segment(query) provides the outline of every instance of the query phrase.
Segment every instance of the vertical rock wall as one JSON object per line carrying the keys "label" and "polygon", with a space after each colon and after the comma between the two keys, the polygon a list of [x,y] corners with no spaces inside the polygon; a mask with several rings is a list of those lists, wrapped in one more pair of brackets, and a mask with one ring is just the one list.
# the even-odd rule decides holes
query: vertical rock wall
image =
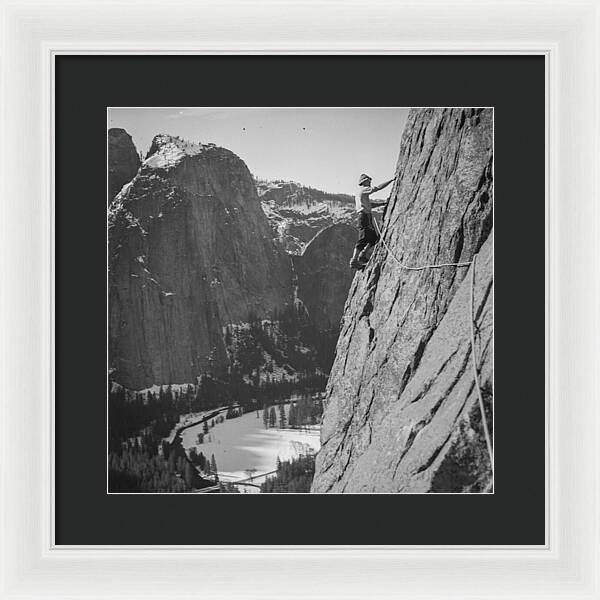
{"label": "vertical rock wall", "polygon": [[111,128],[108,132],[108,202],[110,203],[125,184],[131,181],[138,171],[140,164],[140,160],[136,149],[131,137],[124,129],[116,128]]}
{"label": "vertical rock wall", "polygon": [[348,266],[357,237],[357,230],[349,225],[341,223],[328,227],[320,232],[309,242],[302,255],[292,257],[298,278],[298,295],[308,310],[312,323],[320,330],[338,329],[347,295],[352,281],[353,273]]}
{"label": "vertical rock wall", "polygon": [[[491,471],[484,440],[471,363],[470,328],[470,269],[453,267],[412,271],[403,270],[381,243],[366,269],[356,275],[350,290],[328,389],[313,492],[479,492],[491,490]],[[398,260],[409,266],[470,261],[480,252],[475,272],[474,311],[476,326],[476,351],[488,420],[492,426],[493,332],[493,257],[492,253],[493,187],[493,109],[412,109],[402,138],[396,180],[382,227],[385,241]]]}
{"label": "vertical rock wall", "polygon": [[139,173],[116,197],[109,211],[109,362],[114,380],[131,389],[141,389],[157,383],[191,383],[202,373],[218,373],[226,369],[228,362],[223,336],[224,324],[248,320],[249,315],[264,317],[292,302],[292,290],[289,260],[273,241],[270,228],[259,201],[251,174],[242,160],[230,151],[211,145],[192,144],[170,136],[157,136]]}

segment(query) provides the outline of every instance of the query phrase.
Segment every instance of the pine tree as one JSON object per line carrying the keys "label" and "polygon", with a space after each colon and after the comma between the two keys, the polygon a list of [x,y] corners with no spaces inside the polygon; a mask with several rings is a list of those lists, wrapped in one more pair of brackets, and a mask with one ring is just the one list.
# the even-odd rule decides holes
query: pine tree
{"label": "pine tree", "polygon": [[186,483],[190,488],[194,487],[195,470],[191,463],[186,461],[184,469],[184,479]]}
{"label": "pine tree", "polygon": [[193,394],[192,386],[188,385],[186,388],[185,395],[187,402],[188,408],[188,412],[192,412]]}
{"label": "pine tree", "polygon": [[263,408],[263,419],[264,427],[267,428],[268,428],[269,415],[269,407],[265,404]]}
{"label": "pine tree", "polygon": [[285,405],[280,403],[279,408],[279,424],[280,428],[285,428],[286,424]]}
{"label": "pine tree", "polygon": [[169,450],[170,446],[169,443],[163,440],[161,443],[162,453],[164,459],[167,460],[169,456]]}
{"label": "pine tree", "polygon": [[208,434],[209,430],[208,423],[207,421],[204,421],[203,426],[203,432],[204,434]]}
{"label": "pine tree", "polygon": [[296,407],[294,403],[293,402],[290,406],[288,416],[288,423],[289,427],[293,428],[296,427],[297,423],[297,411]]}
{"label": "pine tree", "polygon": [[269,426],[271,427],[275,427],[276,425],[276,414],[275,409],[273,406],[270,408],[269,415]]}
{"label": "pine tree", "polygon": [[210,466],[212,474],[213,473],[215,477],[215,481],[219,481],[218,477],[218,473],[216,461],[213,453],[211,456]]}
{"label": "pine tree", "polygon": [[168,465],[168,470],[172,473],[174,473],[176,469],[176,453],[173,448],[169,448]]}

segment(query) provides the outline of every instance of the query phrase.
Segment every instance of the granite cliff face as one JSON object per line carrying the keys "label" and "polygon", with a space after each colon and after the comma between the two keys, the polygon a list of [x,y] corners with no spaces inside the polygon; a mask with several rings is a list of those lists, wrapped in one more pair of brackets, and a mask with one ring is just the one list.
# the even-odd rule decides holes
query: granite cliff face
{"label": "granite cliff face", "polygon": [[486,451],[471,362],[470,325],[471,266],[409,271],[401,268],[391,254],[408,266],[470,261],[478,253],[474,276],[474,311],[476,350],[488,424],[492,430],[493,392],[493,327],[492,168],[493,162],[492,109],[412,109],[402,138],[397,169],[397,178],[383,223],[383,236],[392,253],[380,244],[366,269],[355,276],[349,294],[328,387],[321,435],[322,447],[317,457],[313,492],[484,492],[492,490],[491,468]]}
{"label": "granite cliff face", "polygon": [[131,137],[124,129],[118,128],[111,128],[108,132],[108,202],[110,203],[125,184],[131,181],[138,171],[140,164],[140,159]]}
{"label": "granite cliff face", "polygon": [[298,295],[304,304],[315,326],[321,330],[338,329],[347,295],[353,278],[353,271],[347,267],[358,235],[355,228],[343,223],[338,223],[319,232],[308,244],[301,255],[292,257],[297,278],[298,288]]}
{"label": "granite cliff face", "polygon": [[319,365],[326,373],[330,371],[335,353],[335,348],[340,329],[340,323],[345,303],[354,273],[347,266],[357,238],[356,228],[343,223],[338,223],[319,232],[308,244],[301,255],[292,257],[296,295],[306,310],[310,325],[310,344],[316,351]]}
{"label": "granite cliff face", "polygon": [[344,194],[332,194],[298,184],[294,182],[278,181],[257,181],[257,188],[263,209],[271,224],[274,238],[280,242],[289,253],[298,255],[302,253],[307,243],[318,233],[327,227],[337,223],[350,223],[354,210],[354,200],[351,196]]}
{"label": "granite cliff face", "polygon": [[230,151],[213,145],[193,144],[171,136],[160,135],[155,137],[147,157],[134,179],[118,193],[109,210],[109,364],[113,380],[130,389],[141,389],[157,384],[193,382],[203,373],[219,374],[226,371],[229,365],[225,337],[225,325],[270,317],[276,309],[280,311],[292,304],[292,286],[289,259],[274,242],[269,224],[261,208],[252,176],[243,161]]}

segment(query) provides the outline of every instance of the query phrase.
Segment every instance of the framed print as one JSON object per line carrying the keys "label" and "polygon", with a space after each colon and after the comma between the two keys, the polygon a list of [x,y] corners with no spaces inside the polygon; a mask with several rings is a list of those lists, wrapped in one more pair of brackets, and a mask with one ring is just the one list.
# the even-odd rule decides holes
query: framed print
{"label": "framed print", "polygon": [[[194,521],[198,498],[208,494],[214,516],[241,502],[261,522],[274,510],[281,515],[301,514],[308,501],[314,528],[329,532],[319,543],[312,528],[264,527],[253,534],[253,544],[504,544],[533,545],[545,543],[543,395],[531,389],[518,424],[494,404],[494,371],[511,371],[524,387],[542,375],[542,316],[518,312],[518,297],[494,286],[494,277],[510,278],[531,298],[543,298],[543,277],[513,273],[514,236],[538,237],[541,261],[543,227],[534,217],[543,207],[544,61],[542,57],[267,56],[105,57],[59,56],[55,58],[57,226],[63,233],[57,243],[57,293],[68,315],[76,312],[86,289],[85,304],[106,317],[86,329],[66,323],[57,339],[57,369],[70,368],[55,415],[58,440],[66,430],[85,454],[56,446],[57,543],[190,543],[248,544],[246,530],[221,526],[224,518]],[[491,497],[471,504],[468,515],[480,519],[492,508],[498,517],[485,530],[461,527],[459,518],[448,524],[442,513],[419,526],[382,517],[390,511],[421,511],[425,497],[442,496],[457,516],[466,508],[459,496]],[[204,76],[191,80],[179,106],[140,106],[140,100],[156,92],[150,82],[168,76],[182,80],[190,71]],[[495,180],[507,171],[516,185],[522,219],[510,222],[512,235],[496,240],[494,221],[507,222],[510,206],[495,200]],[[393,71],[404,71],[403,85],[365,91],[359,107],[344,105],[344,91],[361,72],[377,82]],[[264,91],[278,106],[266,106],[260,87],[247,97],[248,107],[225,107],[226,98],[257,73],[267,80],[280,78],[281,92]],[[84,182],[98,195],[108,180],[108,203],[90,200],[89,220],[107,227],[80,229],[72,206]],[[96,360],[106,366],[84,409],[90,424],[107,420],[105,428],[80,428],[78,390],[94,377]],[[340,506],[371,518],[355,527],[328,517],[326,496],[347,496]],[[460,74],[477,83],[477,96],[461,87],[446,99],[438,89],[442,74],[450,82]],[[311,98],[286,83],[310,78],[329,106],[310,106]],[[513,339],[525,328],[539,341],[538,361],[528,359],[532,348],[514,348]],[[511,474],[512,487],[494,487],[523,452],[528,456],[528,471]],[[84,154],[77,149],[84,121],[103,137]],[[495,437],[506,427],[523,442],[494,455]],[[92,338],[97,339],[98,359],[70,350]],[[166,515],[147,534],[144,506]],[[508,75],[524,89],[519,103],[501,82]],[[434,93],[444,106],[420,106],[416,98]],[[530,140],[515,151],[511,142],[527,126]],[[81,271],[79,254],[68,249],[85,245],[88,269]],[[173,529],[172,513],[191,525]],[[388,95],[398,97],[398,107],[382,106]],[[103,97],[103,82],[109,78],[116,85]],[[479,98],[478,106],[464,106],[467,96]],[[219,80],[212,92],[200,81]],[[128,515],[125,523],[112,519],[115,512]],[[81,507],[95,508],[91,523]],[[189,106],[201,96],[208,106]],[[62,474],[80,472],[77,482]],[[104,471],[103,490],[97,472]]]}
{"label": "framed print", "polygon": [[400,4],[347,5],[341,17],[335,3],[246,6],[235,2],[179,6],[83,5],[4,3],[2,180],[3,346],[2,597],[181,597],[200,592],[215,597],[458,597],[468,593],[490,598],[547,596],[599,598],[597,353],[598,349],[598,5],[592,0],[574,5]]}

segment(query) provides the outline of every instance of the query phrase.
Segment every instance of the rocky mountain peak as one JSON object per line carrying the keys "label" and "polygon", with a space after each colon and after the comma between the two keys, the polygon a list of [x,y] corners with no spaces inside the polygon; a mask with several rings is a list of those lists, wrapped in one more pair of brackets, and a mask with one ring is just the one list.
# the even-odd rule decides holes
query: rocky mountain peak
{"label": "rocky mountain peak", "polygon": [[341,193],[337,194],[327,192],[306,186],[294,181],[278,180],[273,181],[257,179],[256,181],[258,194],[262,201],[272,201],[275,205],[292,207],[303,204],[309,207],[319,203],[326,205],[342,204],[341,205],[353,204],[353,199],[351,195]]}
{"label": "rocky mountain peak", "polygon": [[274,237],[290,254],[300,255],[310,240],[321,231],[335,223],[349,223],[354,213],[354,201],[352,196],[345,194],[335,194],[326,192],[291,181],[280,180],[270,181],[258,179],[256,183],[257,191],[262,207],[272,226]]}
{"label": "rocky mountain peak", "polygon": [[130,135],[123,128],[112,128],[108,130],[107,138],[108,142],[108,201],[110,203],[125,184],[131,181],[137,172],[140,165],[140,158]]}
{"label": "rocky mountain peak", "polygon": [[177,136],[166,134],[159,134],[154,137],[150,148],[147,154],[144,163],[145,167],[159,169],[169,169],[175,167],[184,159],[188,157],[193,157],[208,151],[217,149],[223,153],[230,153],[224,149],[219,148],[214,144],[206,144],[185,140]]}

